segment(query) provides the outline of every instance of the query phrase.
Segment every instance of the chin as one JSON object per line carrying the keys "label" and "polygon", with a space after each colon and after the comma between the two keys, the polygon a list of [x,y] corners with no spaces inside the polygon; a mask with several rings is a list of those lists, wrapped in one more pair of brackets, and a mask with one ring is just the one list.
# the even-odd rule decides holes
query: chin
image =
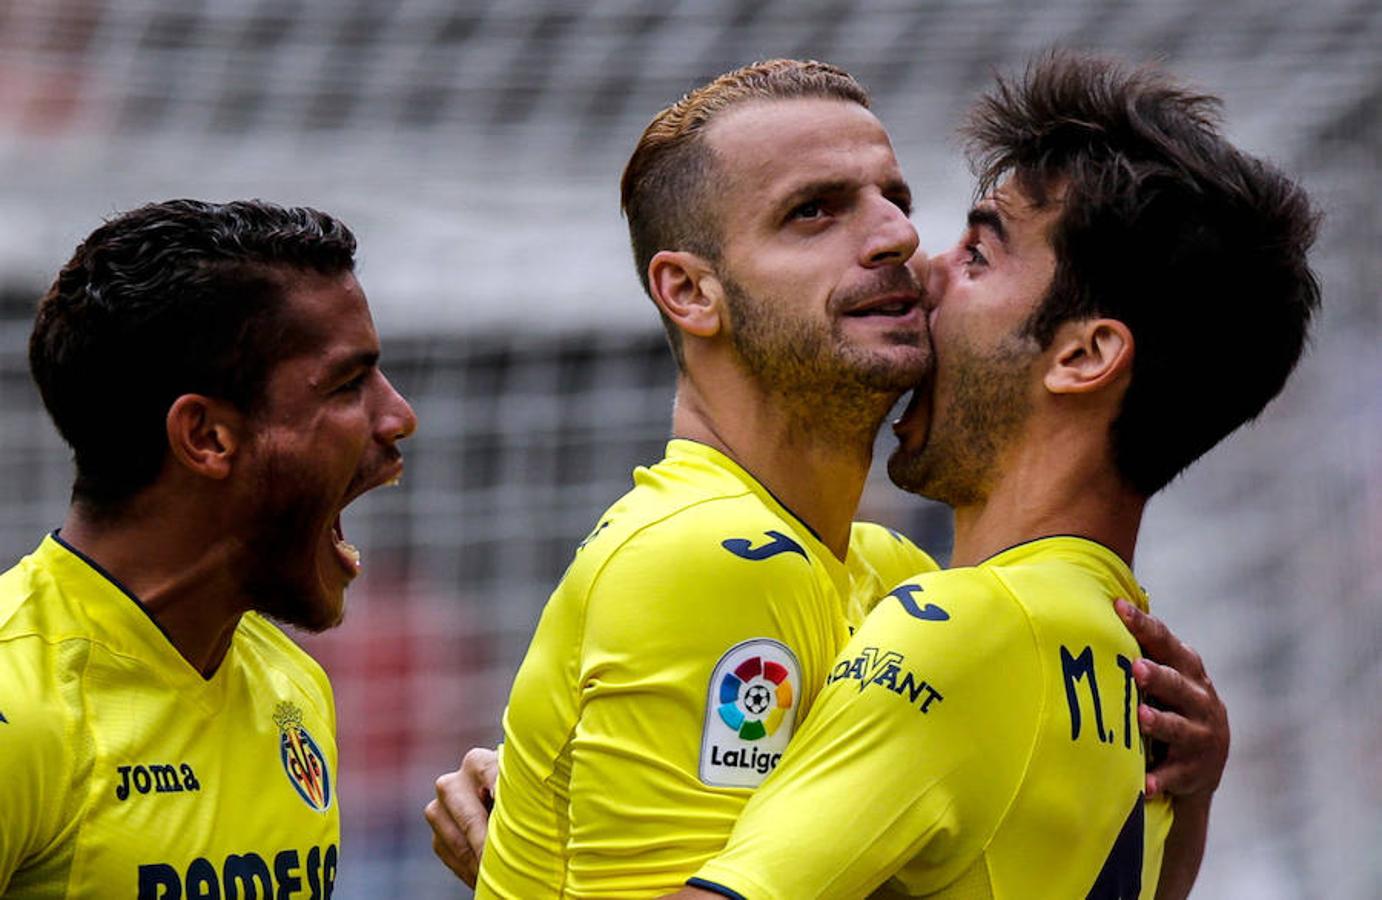
{"label": "chin", "polygon": [[315,589],[302,592],[297,599],[294,625],[312,633],[319,633],[338,626],[343,620],[345,615],[345,586],[334,588],[319,581]]}
{"label": "chin", "polygon": [[320,633],[338,625],[344,618],[344,588],[333,590],[324,585],[315,572],[303,578],[261,578],[251,587],[255,611],[286,625],[312,633]]}
{"label": "chin", "polygon": [[926,480],[922,471],[921,450],[908,448],[904,442],[893,450],[887,461],[887,470],[889,478],[895,486],[910,493],[921,494]]}
{"label": "chin", "polygon": [[929,371],[929,360],[925,355],[909,351],[876,353],[859,362],[855,368],[858,381],[874,389],[902,393],[912,389]]}

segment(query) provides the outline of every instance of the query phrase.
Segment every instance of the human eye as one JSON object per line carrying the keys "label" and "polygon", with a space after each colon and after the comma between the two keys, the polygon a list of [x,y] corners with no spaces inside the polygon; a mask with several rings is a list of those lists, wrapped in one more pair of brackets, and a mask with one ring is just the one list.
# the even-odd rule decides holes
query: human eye
{"label": "human eye", "polygon": [[965,252],[964,257],[965,264],[969,266],[980,266],[987,265],[988,261],[984,255],[977,241],[968,240],[964,243],[963,248]]}
{"label": "human eye", "polygon": [[822,200],[816,199],[798,204],[791,209],[788,215],[788,220],[799,221],[809,221],[821,219],[827,214],[826,205]]}
{"label": "human eye", "polygon": [[341,394],[351,394],[358,393],[364,386],[370,374],[370,370],[362,370],[357,374],[340,384],[335,388],[334,393]]}

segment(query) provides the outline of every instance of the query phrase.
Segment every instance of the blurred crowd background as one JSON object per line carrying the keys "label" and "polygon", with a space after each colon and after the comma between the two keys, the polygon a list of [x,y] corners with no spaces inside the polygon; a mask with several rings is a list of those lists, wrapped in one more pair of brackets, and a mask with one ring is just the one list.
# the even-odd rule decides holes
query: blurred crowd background
{"label": "blurred crowd background", "polygon": [[[256,197],[323,208],[343,217],[361,237],[360,272],[385,344],[385,367],[421,417],[402,486],[365,496],[347,513],[346,534],[363,549],[366,573],[351,591],[346,625],[305,641],[334,678],[339,712],[344,849],[337,898],[467,896],[433,857],[421,812],[436,778],[471,745],[495,743],[504,696],[546,595],[600,511],[627,488],[631,467],[656,460],[667,436],[673,370],[652,308],[639,291],[618,209],[617,177],[644,124],[659,109],[711,76],[759,57],[817,57],[845,66],[870,88],[916,195],[922,245],[940,250],[957,236],[972,187],[951,135],[965,105],[992,77],[1052,43],[1159,61],[1225,99],[1229,134],[1303,180],[1328,218],[1314,260],[1324,283],[1325,313],[1299,375],[1256,425],[1228,441],[1151,504],[1135,566],[1159,613],[1204,654],[1233,717],[1234,742],[1197,898],[1382,898],[1382,525],[1382,9],[1378,0],[1050,0],[680,0],[503,0],[2,0],[0,25],[0,565],[7,567],[61,521],[71,472],[68,454],[44,416],[27,373],[25,346],[35,301],[79,239],[108,215],[152,199]],[[895,525],[944,558],[950,538],[946,511],[895,491],[881,475],[870,482],[862,516]],[[1224,333],[1224,353],[1252,353]]]}

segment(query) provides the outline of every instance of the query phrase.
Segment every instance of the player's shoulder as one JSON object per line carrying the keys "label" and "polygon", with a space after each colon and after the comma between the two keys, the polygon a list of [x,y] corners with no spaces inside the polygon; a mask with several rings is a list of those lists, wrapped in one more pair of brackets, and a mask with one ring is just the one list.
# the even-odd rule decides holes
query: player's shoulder
{"label": "player's shoulder", "polygon": [[1120,639],[1127,638],[1126,630],[1112,609],[1112,598],[1121,596],[1135,602],[1144,595],[1127,565],[1113,550],[1088,539],[1072,536],[1054,536],[1018,545],[992,557],[980,566],[1003,585],[1007,592],[1023,609],[1039,631],[1085,630]]}
{"label": "player's shoulder", "polygon": [[900,531],[876,523],[855,521],[851,526],[849,556],[850,560],[861,562],[873,568],[884,582],[890,585],[919,573],[937,571],[940,567],[934,559]]}
{"label": "player's shoulder", "polygon": [[752,493],[706,497],[685,505],[641,530],[636,537],[640,549],[680,548],[702,557],[753,562],[770,559],[783,554],[792,554],[801,559],[809,559],[811,541],[803,524],[770,507]]}
{"label": "player's shoulder", "polygon": [[235,639],[238,643],[237,652],[254,658],[257,668],[264,672],[271,672],[296,682],[305,690],[329,702],[331,698],[330,680],[320,663],[286,634],[278,625],[254,611],[244,613],[238,626]]}
{"label": "player's shoulder", "polygon": [[1031,644],[1031,630],[1026,611],[994,573],[981,567],[963,567],[955,569],[923,571],[901,581],[878,602],[864,626],[874,634],[892,633],[905,640],[921,640],[929,646],[939,643],[968,648],[972,655],[998,651],[1007,646]]}
{"label": "player's shoulder", "polygon": [[6,653],[18,653],[21,645],[31,654],[53,654],[59,645],[73,640],[89,643],[94,640],[94,629],[83,605],[73,592],[65,590],[58,578],[37,563],[31,554],[0,575],[0,643],[7,646]]}
{"label": "player's shoulder", "polygon": [[915,572],[899,582],[899,590],[891,592],[889,596],[906,607],[901,598],[910,596],[945,597],[958,607],[975,604],[987,606],[1011,604],[1012,599],[1004,584],[993,572],[982,567],[967,566],[947,569],[926,569]]}
{"label": "player's shoulder", "polygon": [[24,562],[0,575],[0,727],[11,749],[31,749],[37,758],[62,746],[67,739],[69,722],[78,714],[69,708],[74,695],[66,688],[78,681],[90,655],[90,637],[82,632],[59,592]]}
{"label": "player's shoulder", "polygon": [[1093,540],[1075,535],[1055,535],[1027,541],[1002,550],[981,563],[980,567],[1005,581],[1015,582],[1020,580],[1038,582],[1062,579],[1082,582],[1101,575],[1121,573],[1132,577],[1126,565],[1113,550]]}
{"label": "player's shoulder", "polygon": [[40,627],[38,619],[42,614],[42,604],[36,602],[42,591],[40,585],[36,585],[32,576],[22,562],[0,574],[0,642],[31,635]]}
{"label": "player's shoulder", "polygon": [[684,578],[692,582],[723,573],[727,577],[790,577],[794,571],[806,576],[812,571],[813,542],[804,526],[772,508],[751,491],[688,494],[655,506],[611,507],[578,548],[572,571],[594,578],[610,569],[618,569],[623,577]]}
{"label": "player's shoulder", "polygon": [[679,507],[624,533],[611,523],[606,547],[596,546],[607,537],[601,534],[582,550],[553,597],[549,610],[580,624],[589,646],[649,644],[673,635],[726,646],[759,633],[778,637],[806,630],[826,630],[824,625],[808,629],[804,623],[823,615],[834,587],[830,574],[815,553],[809,535],[751,495],[708,498]]}
{"label": "player's shoulder", "polygon": [[878,523],[854,520],[851,524],[850,541],[850,552],[859,551],[877,558],[895,557],[919,563],[911,569],[912,573],[936,570],[940,567],[931,556],[916,545],[913,541],[900,531]]}
{"label": "player's shoulder", "polygon": [[[826,683],[849,682],[848,696],[857,691],[869,696],[860,702],[892,704],[889,693],[918,708],[929,699],[943,710],[991,710],[990,700],[1010,689],[1033,690],[1041,674],[1038,642],[1024,612],[989,572],[964,568],[917,573],[901,582],[880,600],[837,658]],[[875,686],[887,687],[885,692],[865,690]]]}

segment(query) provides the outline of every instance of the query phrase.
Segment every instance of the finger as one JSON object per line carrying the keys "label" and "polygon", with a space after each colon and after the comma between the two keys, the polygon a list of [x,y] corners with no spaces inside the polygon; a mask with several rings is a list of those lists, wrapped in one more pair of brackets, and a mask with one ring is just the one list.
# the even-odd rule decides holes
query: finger
{"label": "finger", "polygon": [[441,856],[443,860],[460,860],[470,852],[470,846],[466,841],[466,836],[441,804],[434,800],[422,811],[433,831],[433,847],[439,847],[437,856]]}
{"label": "finger", "polygon": [[1120,598],[1115,601],[1115,610],[1138,643],[1145,655],[1165,664],[1184,671],[1193,653],[1161,620],[1147,613],[1125,600]]}
{"label": "finger", "polygon": [[474,863],[467,858],[473,857],[474,853],[463,831],[452,818],[445,806],[437,800],[432,800],[425,809],[424,815],[432,829],[434,852],[459,876]]}
{"label": "finger", "polygon": [[1210,786],[1203,771],[1198,767],[1189,762],[1176,762],[1166,764],[1148,773],[1147,778],[1148,795],[1165,794],[1174,796],[1198,793]]}
{"label": "finger", "polygon": [[458,858],[442,840],[434,834],[432,844],[434,852],[455,876],[471,887],[474,888],[478,873],[478,865],[469,857],[462,859]]}
{"label": "finger", "polygon": [[498,777],[498,755],[494,749],[477,747],[472,749],[466,753],[463,759],[460,771],[468,776],[475,785],[482,787],[492,796]]}
{"label": "finger", "polygon": [[1158,619],[1146,613],[1126,600],[1120,598],[1115,600],[1115,610],[1134,637],[1145,654],[1159,660],[1167,660],[1167,655],[1174,652],[1173,642],[1180,643],[1173,638],[1169,629]]}
{"label": "finger", "polygon": [[1139,728],[1144,738],[1162,741],[1175,749],[1177,755],[1191,754],[1195,749],[1188,744],[1204,734],[1190,720],[1174,712],[1158,709],[1141,703],[1138,708],[1138,720]]}
{"label": "finger", "polygon": [[467,843],[472,854],[478,859],[482,854],[487,838],[487,831],[488,819],[487,815],[473,815],[468,818],[462,820],[462,826]]}
{"label": "finger", "polygon": [[456,772],[440,776],[435,783],[437,798],[444,809],[457,836],[477,859],[481,856],[487,836],[489,809],[487,789],[474,783],[470,775]]}
{"label": "finger", "polygon": [[1143,658],[1134,661],[1132,669],[1134,680],[1141,695],[1155,699],[1158,706],[1197,716],[1203,715],[1210,701],[1204,688],[1173,668]]}

